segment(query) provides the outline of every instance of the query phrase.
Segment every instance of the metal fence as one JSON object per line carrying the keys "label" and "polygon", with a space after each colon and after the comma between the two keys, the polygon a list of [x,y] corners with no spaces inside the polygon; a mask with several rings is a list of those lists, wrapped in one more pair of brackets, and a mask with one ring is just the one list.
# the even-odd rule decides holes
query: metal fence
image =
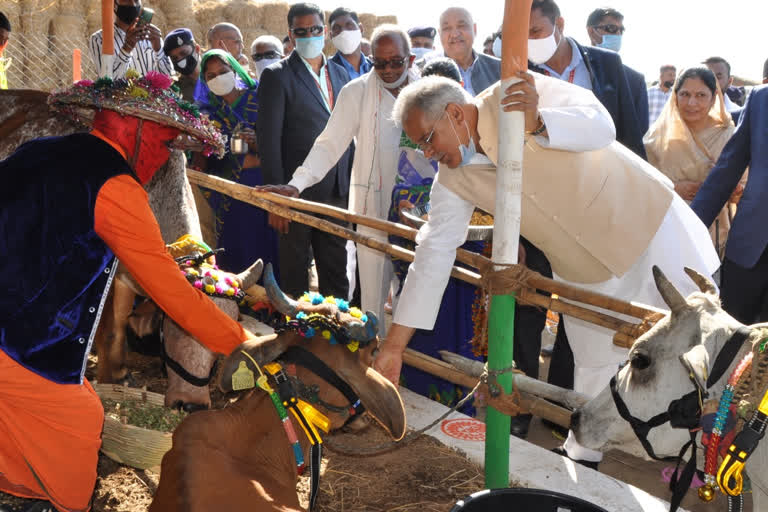
{"label": "metal fence", "polygon": [[2,57],[11,63],[7,70],[8,88],[33,89],[48,91],[69,85],[73,82],[73,53],[75,49],[80,49],[80,74],[83,79],[95,79],[98,74],[91,55],[87,40],[51,35],[33,35],[14,33]]}

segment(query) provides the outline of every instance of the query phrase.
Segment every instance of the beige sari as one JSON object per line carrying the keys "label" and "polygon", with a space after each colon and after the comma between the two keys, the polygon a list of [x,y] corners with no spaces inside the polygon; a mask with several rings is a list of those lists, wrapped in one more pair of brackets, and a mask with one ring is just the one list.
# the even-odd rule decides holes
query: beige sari
{"label": "beige sari", "polygon": [[[681,116],[676,95],[672,94],[659,117],[643,139],[649,162],[676,183],[683,181],[703,182],[716,162],[725,145],[735,130],[731,116],[725,109],[722,93],[718,87],[717,98],[708,116],[714,121],[712,125],[695,133],[691,131]],[[710,228],[713,242],[718,253],[722,258],[729,229],[736,205],[728,202]]]}

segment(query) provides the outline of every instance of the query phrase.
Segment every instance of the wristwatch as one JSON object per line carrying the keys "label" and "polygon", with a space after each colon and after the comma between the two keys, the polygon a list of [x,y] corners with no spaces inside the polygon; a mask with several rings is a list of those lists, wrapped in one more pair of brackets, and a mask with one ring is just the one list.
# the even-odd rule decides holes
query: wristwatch
{"label": "wristwatch", "polygon": [[528,131],[527,134],[535,136],[537,136],[541,134],[545,131],[546,131],[546,126],[543,120],[539,114],[538,119],[538,123],[537,127],[533,130],[532,131]]}

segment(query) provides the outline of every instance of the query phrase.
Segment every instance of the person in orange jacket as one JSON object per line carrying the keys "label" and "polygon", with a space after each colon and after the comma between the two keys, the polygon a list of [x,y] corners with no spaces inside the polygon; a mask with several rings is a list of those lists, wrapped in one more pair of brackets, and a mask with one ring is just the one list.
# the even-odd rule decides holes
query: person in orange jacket
{"label": "person in orange jacket", "polygon": [[104,414],[100,400],[84,377],[86,362],[118,258],[147,293],[174,320],[213,352],[227,354],[254,335],[219,310],[204,293],[190,285],[167,250],[143,187],[168,158],[171,144],[195,139],[210,151],[223,150],[223,139],[211,124],[169,90],[170,80],[152,73],[116,81],[82,82],[50,97],[51,106],[77,116],[90,109],[96,109],[91,132],[28,141],[0,164],[0,174],[5,182],[0,192],[0,241],[4,262],[0,282],[0,492],[41,500],[28,510],[88,511],[94,487]]}

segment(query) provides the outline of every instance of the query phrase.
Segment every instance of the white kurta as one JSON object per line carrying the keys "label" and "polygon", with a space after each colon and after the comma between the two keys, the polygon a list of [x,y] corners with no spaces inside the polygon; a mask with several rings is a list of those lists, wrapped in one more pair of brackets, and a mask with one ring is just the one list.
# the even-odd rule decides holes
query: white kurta
{"label": "white kurta", "polygon": [[[386,219],[390,205],[397,169],[398,150],[401,132],[392,119],[392,113],[395,97],[383,86],[375,73],[371,72],[350,82],[341,90],[326,128],[317,138],[312,149],[289,183],[300,191],[322,180],[329,170],[338,160],[352,141],[356,139],[356,147],[350,183],[349,208],[356,213]],[[389,256],[359,245],[357,251],[360,270],[361,300],[363,310],[373,311],[380,317],[380,336],[385,334],[384,307],[394,274]],[[358,225],[358,233],[387,242],[387,234]]]}

